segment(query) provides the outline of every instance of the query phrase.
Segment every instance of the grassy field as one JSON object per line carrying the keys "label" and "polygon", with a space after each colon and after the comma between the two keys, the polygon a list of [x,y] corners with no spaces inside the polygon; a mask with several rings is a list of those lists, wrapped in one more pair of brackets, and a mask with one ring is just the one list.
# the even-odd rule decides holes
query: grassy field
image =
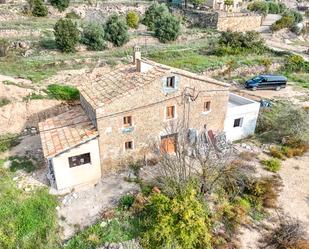
{"label": "grassy field", "polygon": [[55,197],[48,194],[48,190],[43,188],[35,191],[27,193],[16,187],[16,182],[12,180],[13,174],[5,169],[3,167],[4,160],[0,160],[0,248],[12,249],[21,248],[37,248],[52,249],[57,248],[59,244],[57,218],[56,211],[57,201]]}

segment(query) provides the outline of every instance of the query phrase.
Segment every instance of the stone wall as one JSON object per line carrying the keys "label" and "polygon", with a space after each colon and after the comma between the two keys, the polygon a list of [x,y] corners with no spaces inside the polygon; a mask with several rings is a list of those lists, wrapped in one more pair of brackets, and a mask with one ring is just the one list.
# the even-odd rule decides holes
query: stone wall
{"label": "stone wall", "polygon": [[228,30],[241,32],[239,31],[251,31],[259,29],[262,23],[262,16],[260,15],[238,15],[240,16],[234,15],[236,16],[219,16],[217,25],[217,29],[220,31],[224,31]]}
{"label": "stone wall", "polygon": [[[190,87],[195,88],[195,94],[201,90],[201,92],[195,101],[190,102],[190,124],[187,126],[201,132],[204,128],[204,124],[209,129],[220,132],[224,130],[224,121],[227,108],[229,87],[206,82],[190,77],[178,74],[179,80],[179,89],[175,92],[166,94],[163,90],[161,78],[154,82],[145,86],[141,89],[125,97],[115,100],[110,104],[96,110],[98,117],[106,117],[98,120],[99,142],[102,168],[102,172],[106,173],[111,169],[121,165],[124,159],[131,156],[137,157],[141,157],[145,154],[149,154],[149,146],[154,143],[159,144],[162,136],[167,135],[167,129],[171,130],[173,125],[178,126],[182,124],[184,112],[188,112],[189,105],[184,103],[182,93],[185,87]],[[172,120],[166,120],[166,107],[171,105],[175,106],[176,112],[176,117]],[[126,116],[132,116],[133,125],[129,129],[123,128],[123,118]],[[125,151],[124,143],[128,141],[133,141],[134,147],[133,151]],[[205,101],[211,101],[211,111],[204,113],[203,106]],[[216,90],[210,93],[209,90]]]}
{"label": "stone wall", "polygon": [[217,29],[220,31],[224,31],[228,30],[235,31],[246,31],[257,30],[261,26],[262,20],[262,16],[249,13],[235,13],[217,12],[196,10],[190,9],[184,10],[180,10],[174,9],[173,12],[185,15],[187,19],[188,26],[194,26],[204,28],[212,28]]}

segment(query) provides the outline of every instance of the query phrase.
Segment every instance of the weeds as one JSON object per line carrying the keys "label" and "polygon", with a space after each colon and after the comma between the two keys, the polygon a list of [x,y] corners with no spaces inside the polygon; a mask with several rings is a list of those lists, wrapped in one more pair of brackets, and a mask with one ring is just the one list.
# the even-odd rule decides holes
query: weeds
{"label": "weeds", "polygon": [[3,135],[0,135],[0,152],[4,152],[19,144],[20,142],[19,136],[16,134],[7,134]]}
{"label": "weeds", "polygon": [[15,172],[19,170],[23,170],[28,173],[29,173],[33,172],[36,168],[36,167],[31,159],[25,157],[17,156],[11,156],[13,157],[9,157],[9,159],[11,162],[10,170],[11,172]]}
{"label": "weeds", "polygon": [[71,101],[79,99],[79,91],[75,87],[62,85],[54,84],[47,86],[47,94],[52,98],[59,99],[57,100],[62,100]]}
{"label": "weeds", "polygon": [[276,173],[280,170],[281,166],[281,161],[279,159],[275,158],[272,158],[268,160],[262,160],[261,162],[265,167],[267,170],[272,172]]}
{"label": "weeds", "polygon": [[3,97],[0,97],[0,107],[4,106],[10,103],[12,102],[7,98]]}

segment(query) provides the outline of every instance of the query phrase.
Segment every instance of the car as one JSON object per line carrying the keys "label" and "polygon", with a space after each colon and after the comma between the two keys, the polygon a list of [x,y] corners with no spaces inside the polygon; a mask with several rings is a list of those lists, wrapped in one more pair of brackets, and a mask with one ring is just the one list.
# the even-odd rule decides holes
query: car
{"label": "car", "polygon": [[278,91],[279,90],[282,88],[285,88],[287,83],[287,79],[285,76],[279,75],[260,75],[246,81],[245,86],[248,89],[250,89],[254,91],[258,89],[274,89]]}

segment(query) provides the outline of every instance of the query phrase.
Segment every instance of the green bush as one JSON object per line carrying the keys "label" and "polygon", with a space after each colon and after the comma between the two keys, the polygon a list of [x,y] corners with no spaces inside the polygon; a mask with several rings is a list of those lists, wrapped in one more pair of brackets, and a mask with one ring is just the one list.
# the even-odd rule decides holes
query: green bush
{"label": "green bush", "polygon": [[0,97],[0,107],[4,106],[10,103],[11,102],[8,98],[2,97]]}
{"label": "green bush", "polygon": [[105,36],[107,40],[111,42],[116,46],[121,46],[126,43],[129,39],[128,31],[128,27],[124,19],[115,14],[111,16],[110,15],[105,24]]}
{"label": "green bush", "polygon": [[258,12],[264,15],[267,15],[269,10],[269,8],[267,2],[263,1],[255,1],[250,3],[249,3],[247,7],[248,10]]}
{"label": "green bush", "polygon": [[57,46],[61,51],[66,52],[75,52],[75,47],[77,44],[80,38],[80,33],[77,27],[77,24],[72,22],[70,19],[61,19],[56,22],[54,29],[54,33]]}
{"label": "green bush", "polygon": [[132,206],[134,202],[135,198],[132,194],[128,194],[123,196],[122,196],[119,201],[118,206],[120,209],[125,210],[129,210]]}
{"label": "green bush", "polygon": [[32,161],[29,159],[25,157],[17,156],[12,156],[14,157],[9,157],[9,159],[12,163],[11,162],[10,170],[11,172],[15,172],[18,170],[23,170],[28,173],[29,173],[33,172],[36,168]]}
{"label": "green bush", "polygon": [[4,57],[7,56],[9,50],[10,44],[10,43],[7,39],[1,38],[0,39],[0,57]]}
{"label": "green bush", "polygon": [[98,23],[91,23],[87,25],[83,28],[83,30],[81,40],[82,43],[86,45],[87,45],[88,49],[91,50],[98,51],[103,50],[107,47],[106,46],[104,38],[104,30],[102,25]]}
{"label": "green bush", "polygon": [[202,248],[206,249],[211,247],[210,238],[211,240],[210,223],[208,214],[205,208],[198,198],[195,190],[191,187],[187,187],[183,192],[173,197],[169,197],[161,193],[152,194],[149,200],[149,203],[145,205],[141,215],[142,225],[144,231],[141,235],[141,243],[144,248],[164,248],[168,249],[175,248],[184,248],[189,249]]}
{"label": "green bush", "polygon": [[293,23],[295,24],[299,23],[303,21],[303,18],[301,13],[295,10],[289,10],[288,15],[289,15],[293,17]]}
{"label": "green bush", "polygon": [[51,5],[56,8],[61,12],[62,12],[69,6],[70,0],[50,0]]}
{"label": "green bush", "polygon": [[60,100],[64,100],[69,101],[78,100],[79,98],[79,91],[75,87],[62,85],[52,84],[47,87],[47,94],[52,98],[54,98]]}
{"label": "green bush", "polygon": [[205,3],[205,0],[190,0],[190,4],[191,2],[195,8]]}
{"label": "green bush", "polygon": [[259,33],[253,31],[245,32],[235,32],[227,31],[221,33],[218,43],[214,45],[214,47],[211,51],[211,53],[217,55],[217,56],[230,55],[237,55],[237,54],[253,52],[258,53],[264,51],[265,49],[264,41],[259,34]]}
{"label": "green bush", "polygon": [[267,170],[275,173],[279,171],[281,167],[281,161],[278,159],[276,158],[272,158],[268,160],[262,160],[261,162],[265,167]]}
{"label": "green bush", "polygon": [[152,3],[146,11],[144,17],[142,21],[142,23],[148,27],[148,31],[149,30],[153,31],[155,29],[155,25],[157,21],[158,21],[163,17],[169,13],[168,7],[164,3],[160,4],[156,1],[153,3]]}
{"label": "green bush", "polygon": [[291,103],[287,101],[285,102],[279,102],[275,103],[269,108],[262,109],[259,115],[256,129],[258,137],[264,142],[280,143],[289,145],[293,142],[295,145],[302,144],[309,144],[309,110],[307,110],[302,107],[296,106]]}
{"label": "green bush", "polygon": [[28,1],[29,7],[29,9],[32,15],[38,17],[44,17],[48,15],[48,10],[46,6],[44,4],[42,0],[30,0]]}
{"label": "green bush", "polygon": [[72,11],[70,12],[68,12],[65,17],[69,19],[80,19],[81,18],[80,15],[79,16],[76,12]]}
{"label": "green bush", "polygon": [[270,29],[273,31],[277,31],[282,29],[285,28],[291,28],[294,23],[294,20],[292,16],[288,15],[284,15],[284,16],[271,25]]}
{"label": "green bush", "polygon": [[136,28],[138,27],[139,21],[139,17],[137,13],[133,11],[129,11],[126,16],[126,22],[129,27],[137,29]]}
{"label": "green bush", "polygon": [[7,133],[9,134],[1,135],[0,136],[0,152],[4,152],[19,144],[20,142],[18,135],[14,134],[13,134]]}
{"label": "green bush", "polygon": [[158,19],[155,25],[155,35],[159,40],[159,41],[164,43],[167,42],[176,40],[180,34],[180,22],[175,16],[171,14],[168,14]]}
{"label": "green bush", "polygon": [[298,55],[290,55],[287,59],[285,63],[285,70],[288,72],[309,72],[309,62],[306,62],[302,56]]}

